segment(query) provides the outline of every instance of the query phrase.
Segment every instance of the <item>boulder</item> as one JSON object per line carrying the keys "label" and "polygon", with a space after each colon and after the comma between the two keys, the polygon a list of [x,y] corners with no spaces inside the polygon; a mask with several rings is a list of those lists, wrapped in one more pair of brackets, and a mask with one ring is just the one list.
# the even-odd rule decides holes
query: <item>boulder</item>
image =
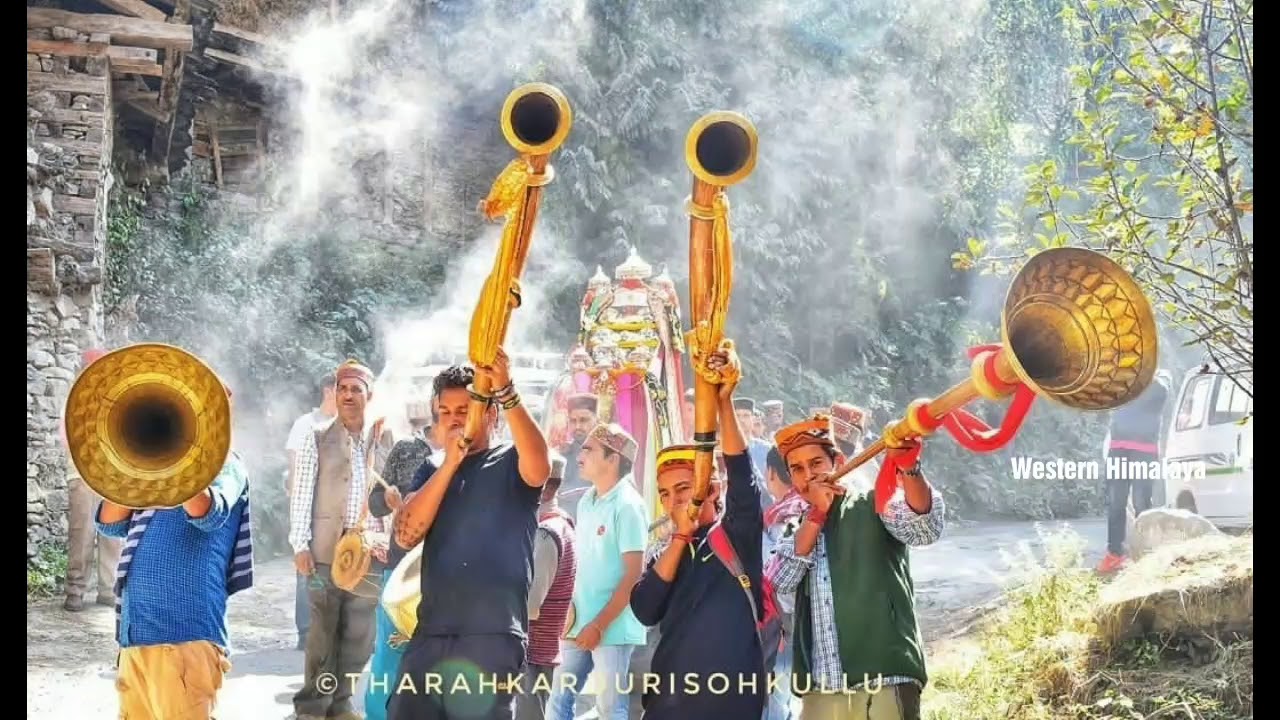
{"label": "boulder", "polygon": [[1154,508],[1144,512],[1132,521],[1128,542],[1131,557],[1138,559],[1159,548],[1207,535],[1220,535],[1221,531],[1209,520],[1191,511],[1173,508]]}

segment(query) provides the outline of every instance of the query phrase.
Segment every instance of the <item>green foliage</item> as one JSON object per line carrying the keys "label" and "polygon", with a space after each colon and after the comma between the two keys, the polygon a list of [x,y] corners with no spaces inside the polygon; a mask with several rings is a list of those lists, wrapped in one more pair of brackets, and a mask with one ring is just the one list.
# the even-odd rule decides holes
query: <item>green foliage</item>
{"label": "green foliage", "polygon": [[[191,186],[181,195],[177,190],[143,199],[126,190],[114,197],[108,253],[110,273],[109,311],[127,298],[136,296],[136,340],[156,338],[205,351],[217,368],[232,378],[259,387],[274,385],[310,391],[317,377],[351,356],[377,367],[381,359],[372,322],[379,312],[392,312],[411,306],[439,280],[440,263],[406,263],[385,251],[377,241],[361,238],[357,228],[335,227],[319,237],[290,237],[274,245],[264,245],[256,215],[230,211],[209,189]],[[243,398],[252,408],[253,395]]]}
{"label": "green foliage", "polygon": [[1088,41],[1090,61],[1072,68],[1076,126],[1068,142],[1076,161],[1069,163],[1050,157],[1027,168],[1022,206],[1001,208],[1002,221],[993,239],[973,239],[952,257],[956,267],[1004,274],[1016,267],[1021,254],[1030,255],[1050,246],[1083,245],[1105,250],[1131,270],[1163,316],[1190,334],[1188,343],[1206,350],[1221,369],[1232,371],[1252,371],[1253,216],[1253,90],[1252,5],[1220,0],[1208,2],[1185,0],[1093,0],[1074,2],[1064,15]]}
{"label": "green foliage", "polygon": [[66,574],[68,558],[65,544],[58,541],[51,541],[41,545],[38,553],[27,566],[27,600],[52,597],[62,591]]}

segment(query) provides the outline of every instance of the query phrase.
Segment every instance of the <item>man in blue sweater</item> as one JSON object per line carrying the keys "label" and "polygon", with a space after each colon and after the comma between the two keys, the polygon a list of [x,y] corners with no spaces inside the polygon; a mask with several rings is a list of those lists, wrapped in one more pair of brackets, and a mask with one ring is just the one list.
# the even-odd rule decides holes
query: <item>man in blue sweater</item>
{"label": "man in blue sweater", "polygon": [[229,671],[227,613],[227,597],[252,585],[252,541],[250,535],[248,478],[241,460],[233,452],[212,484],[203,492],[176,508],[135,510],[102,500],[94,516],[100,534],[125,540],[117,573],[116,587],[119,654],[117,682],[122,717],[152,720],[211,718],[224,675]]}
{"label": "man in blue sweater", "polygon": [[[705,718],[761,719],[769,694],[761,637],[757,633],[757,614],[764,611],[762,556],[763,515],[759,485],[731,395],[740,375],[736,354],[728,347],[712,355],[711,366],[721,372],[718,412],[728,487],[722,490],[716,482],[697,519],[690,519],[687,512],[693,496],[694,445],[666,447],[657,458],[659,500],[676,525],[665,549],[658,552],[632,590],[631,608],[645,626],[660,625],[661,637],[650,667],[660,682],[642,689],[645,720],[701,720]],[[724,535],[710,532],[719,525]],[[723,518],[718,511],[723,497]]]}

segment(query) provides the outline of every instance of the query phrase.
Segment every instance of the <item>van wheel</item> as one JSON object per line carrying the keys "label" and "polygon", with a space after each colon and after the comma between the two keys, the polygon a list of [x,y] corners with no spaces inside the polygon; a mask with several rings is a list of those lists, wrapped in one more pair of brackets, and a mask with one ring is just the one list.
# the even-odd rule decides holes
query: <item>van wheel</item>
{"label": "van wheel", "polygon": [[1175,507],[1182,510],[1186,510],[1194,513],[1197,512],[1194,498],[1191,493],[1183,491],[1185,492],[1180,493],[1176,501]]}

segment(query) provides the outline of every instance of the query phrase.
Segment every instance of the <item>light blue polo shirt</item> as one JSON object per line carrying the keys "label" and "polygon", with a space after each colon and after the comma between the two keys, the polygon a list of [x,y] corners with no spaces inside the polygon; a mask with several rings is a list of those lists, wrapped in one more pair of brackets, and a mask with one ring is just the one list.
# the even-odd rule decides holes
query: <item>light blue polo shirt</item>
{"label": "light blue polo shirt", "polygon": [[[571,636],[575,637],[607,605],[623,576],[622,554],[628,552],[644,553],[647,541],[647,526],[644,501],[629,476],[623,478],[608,492],[599,497],[593,487],[579,500],[575,527],[577,567],[573,599],[576,616]],[[647,638],[646,630],[633,613],[628,604],[603,633],[601,645],[644,645]]]}

